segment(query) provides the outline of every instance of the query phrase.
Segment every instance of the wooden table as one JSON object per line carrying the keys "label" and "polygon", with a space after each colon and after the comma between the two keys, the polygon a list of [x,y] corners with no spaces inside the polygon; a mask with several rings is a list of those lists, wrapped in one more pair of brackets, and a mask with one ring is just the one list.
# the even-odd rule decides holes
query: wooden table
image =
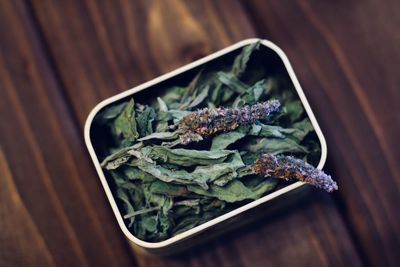
{"label": "wooden table", "polygon": [[[400,262],[400,41],[400,3],[394,0],[312,1],[275,0],[228,1],[159,1],[155,0],[117,1],[61,1],[45,0],[21,1],[1,0],[0,5],[0,123],[0,266],[252,266],[399,266]],[[83,142],[83,124],[91,108],[101,100],[250,36],[271,39],[287,53],[326,136],[329,149],[326,170],[338,180],[340,192],[332,194],[316,194],[291,208],[259,221],[250,227],[237,230],[180,255],[166,258],[150,258],[131,251],[116,223]]]}

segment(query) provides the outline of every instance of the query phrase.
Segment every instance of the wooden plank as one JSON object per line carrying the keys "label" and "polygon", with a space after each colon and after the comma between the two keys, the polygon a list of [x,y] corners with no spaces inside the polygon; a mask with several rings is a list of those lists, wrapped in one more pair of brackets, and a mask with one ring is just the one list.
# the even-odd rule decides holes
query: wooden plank
{"label": "wooden plank", "polygon": [[86,154],[79,129],[75,125],[63,98],[61,87],[54,75],[38,36],[29,12],[21,2],[13,1],[0,1],[0,32],[2,37],[0,60],[0,120],[2,124],[0,131],[1,148],[0,205],[1,214],[0,223],[0,266],[130,266],[134,263],[127,246],[114,222],[106,200]]}
{"label": "wooden plank", "polygon": [[[190,264],[194,266],[208,266],[212,267],[223,266],[317,266],[361,266],[353,245],[348,239],[348,235],[341,219],[338,215],[329,196],[314,191],[314,196],[278,212],[259,221],[234,231],[212,242],[207,243],[195,249],[179,255],[167,258],[158,258],[138,257],[139,266],[186,266]],[[334,235],[340,235],[340,241]]]}
{"label": "wooden plank", "polygon": [[400,61],[398,25],[400,24],[400,4],[395,1],[347,1],[268,1],[248,1],[247,7],[261,35],[274,41],[287,52],[326,135],[329,149],[328,164],[330,170],[339,181],[342,210],[348,221],[364,257],[374,266],[398,266],[400,259],[399,249],[400,245],[400,214],[398,204],[400,200],[400,141],[400,114],[399,105],[400,97],[398,68]]}
{"label": "wooden plank", "polygon": [[[254,36],[253,32],[243,13],[237,11],[241,8],[235,0],[225,6],[220,0],[213,4],[206,1],[195,1],[187,5],[180,1],[119,1],[115,2],[111,1],[77,1],[58,3],[51,1],[33,1],[33,8],[44,33],[57,67],[79,121],[82,126],[88,113],[98,101],[134,86],[226,46],[235,41]],[[234,15],[236,21],[242,23],[240,27],[230,24],[229,20]],[[74,98],[79,95],[79,99]]]}
{"label": "wooden plank", "polygon": [[[1,265],[4,266],[56,266],[52,257],[47,248],[45,243],[20,196],[14,183],[13,178],[5,157],[4,152],[0,149],[0,181],[0,224],[4,234],[0,235],[0,239],[2,246],[0,253]],[[36,244],[36,250],[31,249],[32,244]],[[17,224],[19,229],[14,229]]]}
{"label": "wooden plank", "polygon": [[[43,31],[45,39],[77,118],[82,126],[89,111],[98,101],[156,76],[237,41],[256,35],[240,5],[235,1],[192,1],[142,1],[101,2],[83,1],[54,2],[50,1],[33,1],[33,9]],[[267,220],[248,230],[238,230],[221,240],[215,240],[202,246],[197,250],[190,250],[178,256],[166,258],[151,258],[137,255],[140,266],[270,266],[274,265],[285,266],[297,265],[320,266],[333,265],[337,266],[360,265],[360,261],[344,224],[330,196],[317,194],[314,199],[310,199],[308,205],[297,207]]]}

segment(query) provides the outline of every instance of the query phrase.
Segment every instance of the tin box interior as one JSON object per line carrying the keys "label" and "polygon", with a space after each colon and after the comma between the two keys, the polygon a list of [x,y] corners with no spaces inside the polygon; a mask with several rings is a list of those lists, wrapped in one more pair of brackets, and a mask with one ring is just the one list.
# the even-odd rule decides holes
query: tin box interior
{"label": "tin box interior", "polygon": [[[249,220],[255,218],[255,214],[266,214],[271,209],[278,208],[288,202],[288,193],[303,186],[300,181],[273,192],[259,199],[247,204],[185,232],[164,241],[152,243],[143,241],[133,236],[127,228],[111,189],[113,185],[109,181],[100,166],[99,159],[104,157],[104,152],[100,150],[110,139],[102,128],[93,123],[95,116],[105,107],[125,101],[134,96],[135,101],[145,104],[155,100],[162,91],[171,86],[186,86],[200,70],[211,66],[216,69],[223,64],[229,64],[240,51],[243,46],[259,41],[259,39],[250,39],[242,41],[208,56],[139,86],[107,99],[98,104],[89,115],[85,127],[85,140],[95,166],[119,225],[123,232],[134,248],[144,250],[151,253],[166,254],[177,252],[201,241],[243,224]],[[295,75],[285,54],[275,44],[262,39],[260,49],[252,63],[256,64],[263,68],[267,68],[269,75],[286,75],[293,85],[305,109],[318,137],[321,147],[321,155],[318,168],[322,168],[325,162],[327,150],[325,140]],[[247,216],[240,216],[245,212]],[[282,195],[286,196],[274,199]]]}

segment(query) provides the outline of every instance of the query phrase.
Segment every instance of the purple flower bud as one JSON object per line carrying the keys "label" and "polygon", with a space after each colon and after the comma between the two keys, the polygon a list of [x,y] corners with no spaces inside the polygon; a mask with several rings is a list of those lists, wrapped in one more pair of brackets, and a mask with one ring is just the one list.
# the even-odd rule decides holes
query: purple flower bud
{"label": "purple flower bud", "polygon": [[191,142],[190,136],[196,136],[207,137],[218,133],[231,131],[236,129],[241,126],[250,125],[259,120],[266,120],[270,115],[272,113],[279,110],[280,104],[279,100],[272,100],[249,106],[248,105],[237,108],[224,108],[222,107],[214,109],[203,108],[189,114],[181,119],[178,124],[178,132],[181,137],[182,142],[185,144]]}
{"label": "purple flower bud", "polygon": [[326,190],[328,192],[334,191],[338,189],[337,183],[333,180],[330,175],[325,174],[322,170],[314,168],[313,166],[299,159],[289,156],[278,155],[268,154],[262,154],[251,166],[253,173],[266,176],[266,177],[270,176],[281,179],[290,180],[298,180],[314,186],[318,188]]}

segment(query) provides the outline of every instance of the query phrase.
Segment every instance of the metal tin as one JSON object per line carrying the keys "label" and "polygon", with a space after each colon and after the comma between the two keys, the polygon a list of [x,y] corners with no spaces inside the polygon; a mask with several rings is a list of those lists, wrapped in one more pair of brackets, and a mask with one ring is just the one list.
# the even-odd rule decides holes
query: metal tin
{"label": "metal tin", "polygon": [[[86,144],[102,184],[119,226],[133,248],[153,254],[168,254],[177,252],[201,241],[212,237],[244,223],[254,216],[249,216],[260,205],[268,202],[278,207],[284,202],[285,198],[278,196],[287,195],[304,186],[304,182],[297,182],[278,190],[209,221],[161,242],[146,242],[135,237],[128,229],[125,224],[109,185],[101,167],[93,146],[90,134],[92,123],[95,116],[101,109],[117,101],[137,93],[207,63],[249,44],[260,41],[261,45],[267,47],[281,59],[299,97],[319,139],[321,147],[321,156],[317,168],[322,169],[325,163],[327,155],[327,148],[325,139],[293,70],[285,53],[275,44],[267,40],[262,40],[254,38],[241,41],[228,47],[152,80],[104,100],[94,107],[90,113],[85,123],[84,136]],[[267,204],[261,206],[264,212]],[[245,214],[247,216],[238,216]]]}

